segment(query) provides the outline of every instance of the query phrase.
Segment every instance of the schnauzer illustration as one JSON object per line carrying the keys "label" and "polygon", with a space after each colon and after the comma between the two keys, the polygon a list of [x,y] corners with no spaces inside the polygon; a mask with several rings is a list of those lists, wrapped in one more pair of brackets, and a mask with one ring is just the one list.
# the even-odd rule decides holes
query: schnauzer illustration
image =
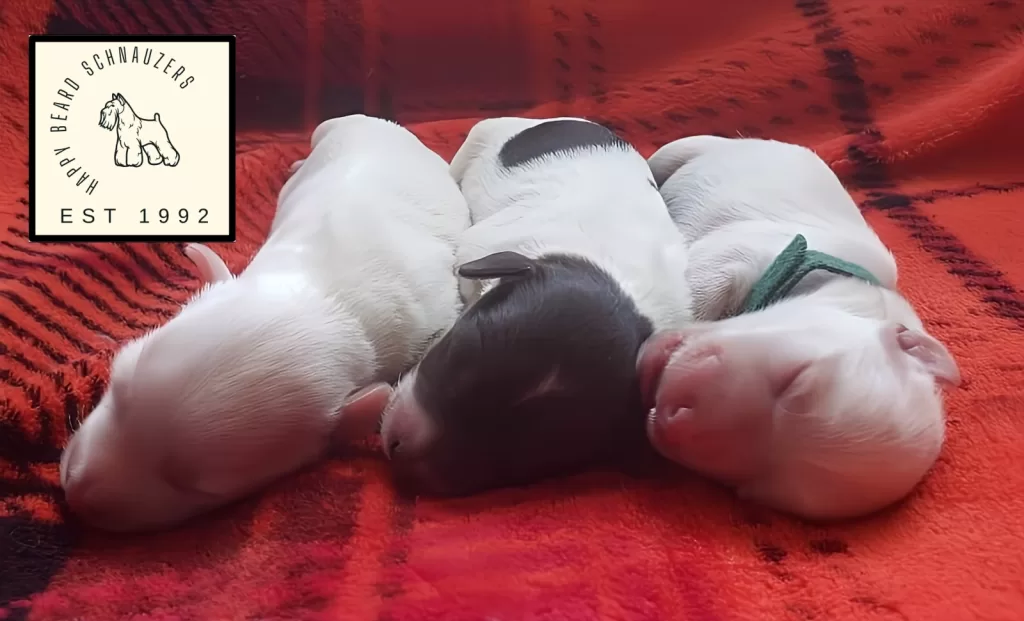
{"label": "schnauzer illustration", "polygon": [[120,93],[114,93],[101,111],[99,125],[108,130],[116,130],[117,138],[114,156],[115,165],[121,167],[140,167],[143,163],[143,153],[151,166],[161,164],[173,167],[179,163],[180,155],[171,142],[167,131],[161,120],[159,113],[155,113],[152,119],[140,117]]}

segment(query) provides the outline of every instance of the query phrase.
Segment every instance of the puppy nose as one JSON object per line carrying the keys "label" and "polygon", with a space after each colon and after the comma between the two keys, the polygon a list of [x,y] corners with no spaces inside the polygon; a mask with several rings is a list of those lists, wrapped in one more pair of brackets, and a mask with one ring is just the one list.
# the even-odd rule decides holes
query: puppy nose
{"label": "puppy nose", "polygon": [[407,461],[416,460],[428,451],[436,433],[433,423],[414,400],[403,400],[398,402],[385,416],[381,431],[381,448],[389,459]]}
{"label": "puppy nose", "polygon": [[393,460],[412,461],[421,455],[425,449],[425,443],[421,441],[418,430],[404,427],[400,429],[392,429],[381,437],[382,447],[387,458]]}

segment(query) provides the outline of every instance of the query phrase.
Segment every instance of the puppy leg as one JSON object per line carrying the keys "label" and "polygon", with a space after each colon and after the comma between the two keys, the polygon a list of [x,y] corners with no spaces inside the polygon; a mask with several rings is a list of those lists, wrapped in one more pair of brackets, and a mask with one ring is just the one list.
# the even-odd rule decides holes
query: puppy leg
{"label": "puppy leg", "polygon": [[711,321],[723,319],[738,313],[759,276],[767,266],[763,258],[746,254],[742,248],[738,247],[725,250],[698,242],[690,248],[686,273],[686,280],[690,284],[694,319],[704,321]]}

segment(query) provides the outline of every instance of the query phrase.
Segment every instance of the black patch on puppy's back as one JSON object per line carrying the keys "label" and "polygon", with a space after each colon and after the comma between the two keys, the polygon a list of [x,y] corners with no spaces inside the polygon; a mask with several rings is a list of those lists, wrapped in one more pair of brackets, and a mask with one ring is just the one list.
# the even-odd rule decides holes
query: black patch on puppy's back
{"label": "black patch on puppy's back", "polygon": [[632,150],[631,145],[606,128],[596,123],[576,120],[555,120],[539,124],[522,131],[508,140],[502,147],[498,155],[501,165],[505,168],[512,168],[525,165],[547,156],[592,148]]}

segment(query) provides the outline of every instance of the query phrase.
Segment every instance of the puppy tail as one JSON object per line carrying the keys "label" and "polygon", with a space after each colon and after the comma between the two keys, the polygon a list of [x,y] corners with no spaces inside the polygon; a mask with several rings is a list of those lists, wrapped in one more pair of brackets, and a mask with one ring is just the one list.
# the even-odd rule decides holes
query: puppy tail
{"label": "puppy tail", "polygon": [[160,114],[158,113],[154,113],[154,117],[155,121],[160,122],[161,122]]}
{"label": "puppy tail", "polygon": [[694,158],[705,153],[729,140],[718,136],[706,135],[699,135],[679,139],[665,145],[656,151],[648,160],[648,164],[654,176],[655,181],[659,188],[680,168]]}

